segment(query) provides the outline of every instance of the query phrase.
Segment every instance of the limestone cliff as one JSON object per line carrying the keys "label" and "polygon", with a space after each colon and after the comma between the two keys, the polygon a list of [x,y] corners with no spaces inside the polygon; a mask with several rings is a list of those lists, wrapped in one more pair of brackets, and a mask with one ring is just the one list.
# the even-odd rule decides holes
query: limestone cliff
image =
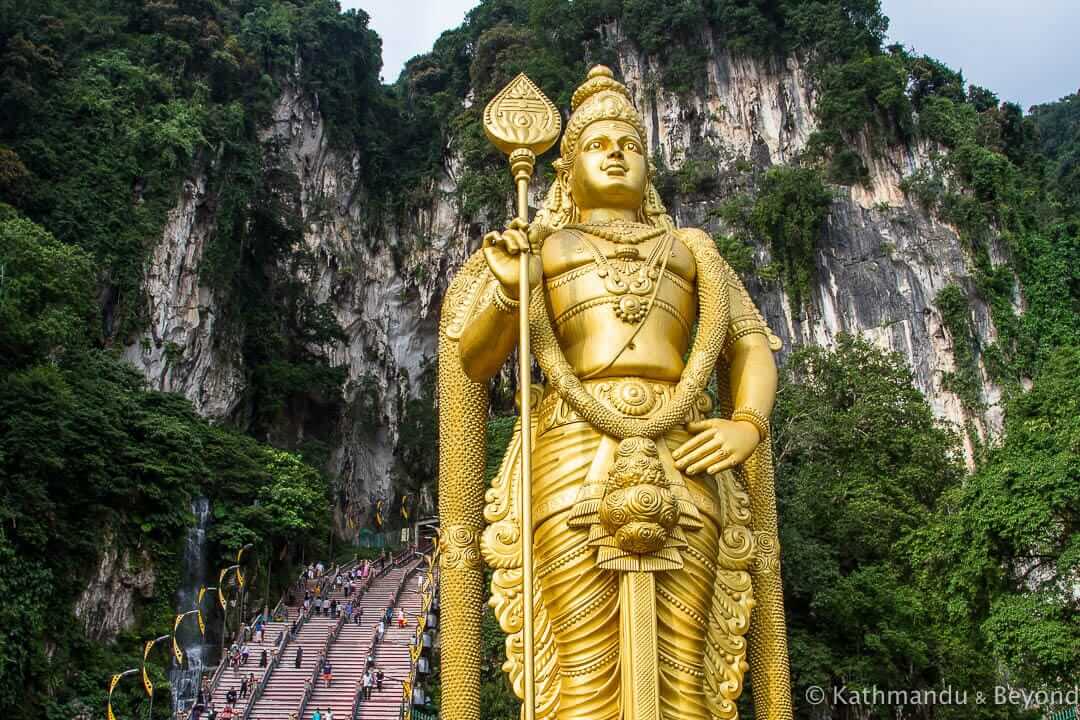
{"label": "limestone cliff", "polygon": [[[806,343],[829,346],[839,333],[857,333],[909,359],[918,388],[927,396],[937,416],[960,427],[970,423],[982,440],[1001,431],[1001,389],[993,383],[980,361],[979,370],[986,412],[971,418],[958,397],[943,386],[943,375],[954,370],[953,342],[933,302],[938,292],[955,283],[969,291],[973,325],[981,345],[992,343],[997,338],[987,305],[976,296],[969,261],[957,232],[924,211],[901,190],[901,179],[929,164],[931,148],[923,144],[896,147],[874,146],[864,139],[859,152],[870,172],[867,184],[838,187],[815,262],[815,282],[808,307],[794,309],[779,284],[750,279],[750,290],[787,350]],[[735,173],[738,160],[760,167],[790,162],[802,151],[815,127],[813,86],[804,64],[792,56],[782,63],[769,64],[716,50],[710,53],[706,94],[685,98],[661,90],[646,92],[650,78],[659,76],[657,64],[623,40],[618,44],[621,69],[651,132],[650,145],[660,148],[669,166],[678,167],[693,148],[708,145],[714,149],[718,175]],[[716,198],[682,203],[673,209],[680,225],[716,227],[707,215]],[[768,249],[757,248],[759,259],[768,260]],[[1003,262],[1001,248],[996,248],[995,262]],[[705,32],[701,40],[711,46],[712,36]],[[971,456],[970,440],[965,438],[966,455]]]}
{"label": "limestone cliff", "polygon": [[[417,209],[402,223],[374,225],[366,193],[357,171],[360,148],[342,152],[331,143],[315,97],[286,81],[262,140],[284,154],[299,179],[305,246],[313,258],[300,278],[314,302],[329,302],[348,340],[328,348],[311,348],[347,371],[346,404],[362,389],[377,396],[379,421],[373,426],[356,422],[348,411],[339,420],[329,468],[347,498],[388,497],[403,404],[416,394],[423,364],[434,356],[437,310],[449,279],[476,246],[480,233],[457,210],[455,152],[430,190],[430,203]],[[859,333],[909,359],[917,383],[941,418],[960,425],[970,424],[980,436],[993,435],[1000,427],[999,391],[982,372],[982,399],[989,410],[977,417],[968,417],[958,398],[943,387],[943,375],[953,368],[952,342],[932,301],[947,284],[973,288],[966,255],[955,231],[924,212],[901,192],[900,179],[926,164],[931,147],[871,147],[865,142],[862,155],[871,175],[867,185],[838,188],[816,256],[815,283],[806,306],[793,309],[779,282],[750,281],[751,291],[787,349],[807,343],[829,345],[840,332]],[[692,149],[708,145],[717,176],[727,177],[794,160],[815,128],[814,91],[806,65],[797,58],[771,63],[733,55],[715,47],[710,54],[706,92],[682,97],[656,86],[657,60],[645,56],[611,27],[619,68],[646,119],[652,148],[677,169]],[[184,393],[206,415],[225,418],[235,413],[245,389],[246,371],[228,338],[215,337],[216,295],[198,279],[199,262],[215,227],[204,176],[190,178],[154,251],[144,279],[152,323],[125,353],[156,387]],[[714,196],[679,198],[672,209],[680,224],[721,229],[708,212],[734,185],[722,182]],[[982,343],[991,342],[996,334],[987,309],[971,291],[972,322]],[[768,250],[760,246],[757,258],[767,260]]]}
{"label": "limestone cliff", "polygon": [[151,598],[154,594],[156,576],[148,555],[118,548],[113,538],[106,536],[103,543],[104,549],[98,566],[89,583],[76,602],[74,609],[75,617],[80,621],[88,638],[98,641],[112,641],[121,632],[135,627],[135,606],[138,598]]}

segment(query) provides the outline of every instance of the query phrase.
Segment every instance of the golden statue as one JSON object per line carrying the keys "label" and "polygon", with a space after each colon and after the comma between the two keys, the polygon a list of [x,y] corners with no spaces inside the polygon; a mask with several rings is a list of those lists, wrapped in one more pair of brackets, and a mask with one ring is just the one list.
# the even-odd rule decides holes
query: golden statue
{"label": "golden statue", "polygon": [[[454,279],[443,303],[439,350],[440,490],[442,573],[442,707],[446,720],[478,720],[483,559],[493,568],[491,605],[508,636],[505,669],[519,698],[528,699],[523,717],[547,720],[716,720],[735,718],[745,670],[750,669],[757,717],[790,720],[792,712],[768,419],[777,387],[773,351],[779,348],[740,281],[704,231],[675,228],[650,181],[645,127],[625,87],[600,65],[575,92],[552,185],[533,223],[525,223],[523,186],[531,173],[533,153],[546,148],[540,136],[558,134],[539,91],[522,75],[493,102],[491,135],[510,156],[519,187],[519,216],[504,233],[491,233]],[[521,321],[547,384],[523,385],[522,417],[491,488],[483,487],[488,384],[520,341]],[[527,508],[520,499],[522,488],[532,492]],[[531,609],[522,602],[531,585]]]}

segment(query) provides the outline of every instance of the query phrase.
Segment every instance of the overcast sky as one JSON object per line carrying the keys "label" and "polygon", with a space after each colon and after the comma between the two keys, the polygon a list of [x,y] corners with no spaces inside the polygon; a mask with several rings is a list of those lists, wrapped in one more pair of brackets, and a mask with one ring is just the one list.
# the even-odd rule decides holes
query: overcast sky
{"label": "overcast sky", "polygon": [[[1080,89],[1080,0],[882,0],[883,10],[891,18],[890,38],[963,71],[967,80],[995,91],[1003,99],[1020,103],[1025,109],[1033,104],[1052,101]],[[341,0],[344,7],[363,7],[371,17],[371,26],[383,37],[384,81],[391,82],[397,78],[407,58],[430,50],[440,32],[458,26],[477,0]]]}

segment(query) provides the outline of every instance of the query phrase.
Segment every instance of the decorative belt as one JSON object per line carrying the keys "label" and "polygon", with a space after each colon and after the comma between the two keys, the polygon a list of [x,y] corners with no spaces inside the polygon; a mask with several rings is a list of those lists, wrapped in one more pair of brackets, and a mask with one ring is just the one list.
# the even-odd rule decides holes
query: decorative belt
{"label": "decorative belt", "polygon": [[[628,377],[610,377],[583,381],[582,385],[588,393],[614,410],[628,417],[645,418],[659,412],[670,403],[675,393],[676,383]],[[551,388],[547,387],[539,405],[537,433],[541,434],[557,427],[583,420],[572,407]],[[712,410],[713,400],[703,391],[698,397],[686,422],[703,419]]]}

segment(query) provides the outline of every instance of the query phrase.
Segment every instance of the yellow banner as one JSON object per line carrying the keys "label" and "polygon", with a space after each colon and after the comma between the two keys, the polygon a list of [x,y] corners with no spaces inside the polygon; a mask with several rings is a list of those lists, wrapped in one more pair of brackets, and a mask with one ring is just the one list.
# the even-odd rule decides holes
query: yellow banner
{"label": "yellow banner", "polygon": [[203,615],[200,608],[197,612],[198,623],[200,630],[200,634],[205,637],[205,625]]}
{"label": "yellow banner", "polygon": [[112,676],[109,684],[107,710],[107,720],[116,720],[116,719],[111,707],[111,696],[114,690],[122,676],[120,673]]}
{"label": "yellow banner", "polygon": [[198,607],[202,608],[201,607],[203,602],[204,596],[208,589],[204,585],[200,589],[198,596]]}
{"label": "yellow banner", "polygon": [[178,643],[177,642],[176,631],[184,616],[182,613],[176,616],[174,624],[174,629],[172,639],[173,652],[178,664],[182,665],[183,661],[183,652]]}
{"label": "yellow banner", "polygon": [[245,580],[240,568],[237,568],[236,574],[238,583],[241,588],[245,587],[244,586]]}
{"label": "yellow banner", "polygon": [[146,642],[144,646],[144,653],[142,669],[142,675],[144,687],[149,697],[153,697],[154,686],[147,673],[146,662],[147,658],[156,641],[152,640]]}
{"label": "yellow banner", "polygon": [[228,571],[228,568],[222,570],[219,576],[219,581],[217,590],[219,603],[223,611],[226,610],[225,590],[224,579]]}

